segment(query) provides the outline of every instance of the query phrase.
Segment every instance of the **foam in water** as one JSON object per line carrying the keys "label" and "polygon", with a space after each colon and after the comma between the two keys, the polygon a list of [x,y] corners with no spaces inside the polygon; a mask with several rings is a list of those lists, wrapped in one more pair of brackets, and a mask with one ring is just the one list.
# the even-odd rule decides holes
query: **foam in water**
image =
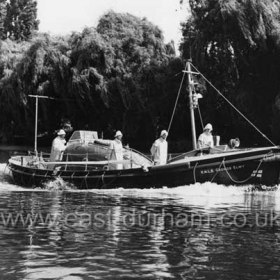
{"label": "foam in water", "polygon": [[203,205],[204,207],[209,206],[209,207],[216,206],[214,207],[222,206],[226,203],[231,203],[231,204],[244,202],[251,195],[264,197],[271,196],[280,198],[280,190],[278,185],[272,188],[268,188],[264,186],[255,186],[251,185],[241,186],[226,186],[208,182],[203,184],[199,183],[171,188],[164,187],[156,189],[151,188],[137,189],[125,189],[121,188],[115,189],[107,189],[77,190],[74,185],[64,182],[62,178],[58,177],[54,180],[48,182],[44,184],[43,188],[29,189],[18,186],[13,183],[10,171],[7,166],[7,164],[0,164],[0,191],[56,191],[79,192],[90,192],[97,195],[103,194],[112,196],[121,197],[125,196],[134,197],[140,197],[150,199],[162,199],[167,198],[176,199],[176,203]]}
{"label": "foam in water", "polygon": [[13,184],[13,181],[10,170],[9,169],[7,164],[5,163],[1,163],[0,166],[0,191],[16,191],[25,189],[20,186],[16,186],[18,185]]}
{"label": "foam in water", "polygon": [[74,185],[70,183],[65,182],[61,177],[57,177],[55,180],[49,181],[43,184],[43,188],[47,190],[54,191],[63,191],[72,190],[76,189]]}
{"label": "foam in water", "polygon": [[15,185],[10,171],[7,164],[3,163],[1,164],[0,165],[0,191],[64,191],[72,189],[76,189],[75,188],[72,184],[64,182],[62,178],[58,177],[54,180],[48,182],[44,184],[43,188],[25,188],[21,186]]}

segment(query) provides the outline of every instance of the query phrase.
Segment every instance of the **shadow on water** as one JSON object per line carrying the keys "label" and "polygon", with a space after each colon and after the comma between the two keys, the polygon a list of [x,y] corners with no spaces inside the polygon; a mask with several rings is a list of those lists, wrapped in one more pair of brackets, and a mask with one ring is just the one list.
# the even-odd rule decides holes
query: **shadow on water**
{"label": "shadow on water", "polygon": [[[23,191],[1,192],[0,207],[0,217],[10,214],[22,214],[23,219],[13,225],[1,225],[0,241],[1,247],[1,275],[11,279],[87,279],[90,275],[97,279],[253,279],[273,279],[279,272],[280,266],[278,262],[280,255],[278,240],[279,236],[279,226],[276,217],[279,206],[278,194],[267,192],[234,192],[234,187],[222,192],[218,186],[213,187],[220,191],[216,196],[207,189],[211,186],[192,186],[201,188],[204,192],[193,191],[190,197],[180,195],[184,190],[180,187],[172,193],[168,190],[127,192],[122,190],[114,193],[94,191]],[[268,213],[274,219],[272,224],[265,224]],[[205,195],[204,199],[197,199]]]}
{"label": "shadow on water", "polygon": [[278,279],[280,268],[279,260],[280,256],[280,193],[277,188],[266,190],[256,189],[252,186],[237,187],[231,186],[227,187],[210,183],[182,186],[172,189],[167,188],[155,189],[78,190],[72,188],[59,179],[48,184],[45,189],[28,190],[10,183],[5,163],[0,165],[0,273],[2,279],[91,279],[165,279]]}

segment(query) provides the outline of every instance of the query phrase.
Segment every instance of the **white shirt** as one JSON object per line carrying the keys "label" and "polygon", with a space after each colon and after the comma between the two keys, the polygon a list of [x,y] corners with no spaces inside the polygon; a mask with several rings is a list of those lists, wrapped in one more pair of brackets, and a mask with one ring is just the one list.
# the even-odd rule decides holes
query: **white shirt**
{"label": "white shirt", "polygon": [[201,134],[200,135],[198,139],[198,148],[202,148],[213,147],[214,145],[213,138],[212,134],[208,134],[204,132]]}
{"label": "white shirt", "polygon": [[168,144],[166,140],[162,138],[158,138],[153,144],[151,148],[151,152],[155,165],[159,165],[166,164],[167,160],[167,154]]}
{"label": "white shirt", "polygon": [[66,141],[65,139],[58,136],[53,140],[52,145],[52,147],[50,157],[50,161],[60,161],[62,159],[63,153],[62,153],[66,148],[65,143],[66,145]]}
{"label": "white shirt", "polygon": [[[123,146],[121,141],[117,139],[111,141],[110,147],[111,151],[111,159],[116,160],[123,160]],[[123,164],[116,164],[115,167],[117,169],[121,169],[123,168]]]}

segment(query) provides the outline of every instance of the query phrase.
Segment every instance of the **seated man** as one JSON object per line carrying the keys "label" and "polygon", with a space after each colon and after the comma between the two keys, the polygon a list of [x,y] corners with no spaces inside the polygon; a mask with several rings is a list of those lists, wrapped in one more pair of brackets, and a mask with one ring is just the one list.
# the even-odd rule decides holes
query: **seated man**
{"label": "seated man", "polygon": [[209,123],[204,127],[203,131],[202,135],[201,133],[198,139],[198,149],[208,148],[209,147],[213,147],[214,145],[212,133],[211,133],[213,129],[211,124]]}

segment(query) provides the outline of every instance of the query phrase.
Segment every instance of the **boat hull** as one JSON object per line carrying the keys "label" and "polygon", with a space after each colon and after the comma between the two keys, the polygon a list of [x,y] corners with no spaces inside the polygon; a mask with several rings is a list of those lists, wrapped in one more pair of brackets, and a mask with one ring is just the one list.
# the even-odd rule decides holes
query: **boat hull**
{"label": "boat hull", "polygon": [[9,162],[9,166],[16,184],[27,187],[41,186],[46,182],[60,177],[66,182],[72,184],[79,189],[131,188],[160,188],[164,186],[173,187],[197,183],[212,182],[225,185],[256,185],[260,184],[270,186],[279,184],[280,161],[278,156],[274,156],[280,152],[274,148],[268,149],[257,149],[244,153],[233,153],[225,155],[221,154],[213,156],[208,156],[196,157],[196,159],[183,159],[161,166],[153,166],[146,168],[136,168],[117,170],[101,170],[89,165],[78,168],[62,166],[53,170],[49,170],[41,168],[34,168],[22,165],[11,160]]}

